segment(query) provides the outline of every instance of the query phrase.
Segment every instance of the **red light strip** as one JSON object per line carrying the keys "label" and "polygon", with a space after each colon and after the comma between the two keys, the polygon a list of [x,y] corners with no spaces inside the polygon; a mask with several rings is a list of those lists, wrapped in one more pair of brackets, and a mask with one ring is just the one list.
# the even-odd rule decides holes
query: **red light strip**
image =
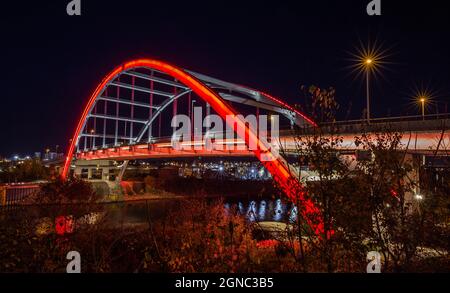
{"label": "red light strip", "polygon": [[250,87],[242,85],[238,85],[249,90],[255,91],[262,95],[266,97],[285,108],[293,112],[294,112],[300,116],[313,126],[315,127],[319,126],[313,120],[301,112],[294,108],[288,104],[277,98],[267,93],[257,90],[254,89]]}
{"label": "red light strip", "polygon": [[[244,139],[247,146],[250,145],[256,145],[257,149],[253,151],[255,155],[272,175],[274,179],[280,186],[288,197],[292,200],[298,199],[302,201],[305,207],[303,214],[317,234],[322,234],[323,230],[323,223],[313,223],[309,216],[317,217],[319,211],[310,200],[305,199],[305,192],[297,179],[292,177],[290,171],[281,158],[276,157],[269,151],[264,154],[266,158],[269,157],[273,160],[261,160],[262,155],[261,150],[270,150],[270,146],[259,140],[256,133],[249,128],[243,120],[236,116],[235,110],[228,105],[220,96],[197,79],[183,70],[164,62],[150,59],[139,59],[124,64],[118,67],[105,77],[92,94],[83,112],[73,136],[72,141],[69,147],[62,174],[63,180],[67,177],[74,151],[76,142],[88,114],[97,97],[106,85],[116,77],[120,72],[139,67],[146,67],[161,71],[171,76],[187,86],[212,107],[226,122],[230,123],[230,127],[234,128],[234,124],[236,124],[238,132],[244,130],[245,135]],[[263,93],[266,96],[288,107],[288,105],[268,95]],[[233,117],[233,119],[226,119],[227,115]],[[289,105],[288,109],[292,109]],[[313,123],[310,119],[307,120]]]}
{"label": "red light strip", "polygon": [[285,108],[295,113],[300,116],[313,126],[316,127],[318,126],[312,119],[308,117],[304,114],[292,107],[286,103],[275,97],[263,92],[259,91],[259,93],[272,100],[277,103],[281,105]]}

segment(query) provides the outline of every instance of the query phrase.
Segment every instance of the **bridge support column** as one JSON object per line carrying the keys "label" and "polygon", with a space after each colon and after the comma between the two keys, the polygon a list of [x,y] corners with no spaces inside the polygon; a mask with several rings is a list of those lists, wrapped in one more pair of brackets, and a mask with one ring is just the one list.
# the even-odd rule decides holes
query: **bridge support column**
{"label": "bridge support column", "polygon": [[102,170],[102,180],[109,181],[110,168],[108,167],[103,167]]}
{"label": "bridge support column", "polygon": [[107,181],[111,180],[113,176],[117,176],[118,171],[117,164],[112,160],[77,160],[75,164],[75,169],[74,173],[76,177],[81,178],[87,180],[92,180],[94,179],[99,180],[103,180]]}
{"label": "bridge support column", "polygon": [[92,168],[88,168],[88,172],[87,176],[88,178],[86,179],[91,180],[92,178]]}
{"label": "bridge support column", "polygon": [[126,170],[127,166],[129,162],[130,161],[126,160],[123,163],[123,165],[119,172],[118,177],[117,175],[116,181],[121,182],[124,174]]}

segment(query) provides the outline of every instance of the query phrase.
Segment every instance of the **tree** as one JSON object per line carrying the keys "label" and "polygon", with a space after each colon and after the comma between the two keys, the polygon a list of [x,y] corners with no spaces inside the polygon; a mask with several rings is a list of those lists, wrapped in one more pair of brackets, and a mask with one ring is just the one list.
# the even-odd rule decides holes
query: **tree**
{"label": "tree", "polygon": [[[421,190],[427,194],[426,200],[416,200],[415,193],[420,183],[417,171],[421,168],[414,156],[408,154],[401,142],[402,135],[391,130],[388,126],[382,130],[361,129],[362,135],[355,137],[354,144],[362,150],[356,154],[367,154],[366,158],[341,152],[343,140],[335,116],[339,106],[336,101],[334,89],[323,90],[314,86],[301,88],[306,99],[309,103],[306,107],[314,120],[318,123],[318,127],[298,128],[294,131],[296,162],[291,170],[293,175],[303,187],[294,199],[299,215],[295,224],[295,233],[291,233],[292,240],[290,250],[303,271],[365,271],[365,258],[368,251],[375,250],[383,254],[384,270],[401,271],[408,270],[414,262],[421,261],[417,250],[425,245],[429,247],[446,247],[443,251],[448,251],[448,245],[444,244],[448,230],[448,194],[442,193],[432,196],[426,184],[422,183]],[[305,207],[309,198],[317,208],[318,212],[314,218],[308,219]],[[323,224],[323,235],[317,235],[309,227],[314,222]],[[302,170],[302,166],[308,166],[308,170]],[[445,237],[432,237],[436,234]]]}
{"label": "tree", "polygon": [[1,171],[0,181],[5,182],[27,182],[39,180],[44,180],[48,178],[50,173],[49,169],[45,167],[39,159],[27,159],[14,164],[10,162],[2,167],[2,173]]}

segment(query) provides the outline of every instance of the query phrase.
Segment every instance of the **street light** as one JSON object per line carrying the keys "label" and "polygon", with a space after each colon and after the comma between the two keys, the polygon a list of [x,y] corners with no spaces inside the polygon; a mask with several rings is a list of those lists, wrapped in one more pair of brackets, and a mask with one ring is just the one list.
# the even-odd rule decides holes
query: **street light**
{"label": "street light", "polygon": [[[421,84],[422,85],[416,85],[414,89],[413,88],[412,99],[412,104],[416,107],[420,107],[419,111],[422,117],[422,120],[425,120],[425,113],[426,109],[424,109],[430,105],[434,104],[433,102],[437,96],[438,95],[437,91],[433,90],[430,86]],[[437,110],[436,113],[438,112]]]}
{"label": "street light", "polygon": [[366,105],[367,111],[366,115],[367,119],[367,123],[370,124],[370,93],[369,78],[371,67],[372,66],[374,61],[373,60],[372,58],[366,58],[364,62],[365,63],[366,81]]}
{"label": "street light", "polygon": [[384,60],[389,56],[388,51],[375,41],[374,43],[369,42],[366,44],[361,43],[359,47],[357,47],[355,53],[349,53],[353,56],[349,60],[353,62],[349,67],[354,72],[358,75],[366,79],[366,108],[367,112],[366,115],[367,123],[370,124],[370,84],[371,78],[381,74],[381,69],[385,69],[385,65],[389,63]]}
{"label": "street light", "polygon": [[425,120],[425,103],[426,99],[423,97],[420,98],[421,107],[422,115],[422,119]]}

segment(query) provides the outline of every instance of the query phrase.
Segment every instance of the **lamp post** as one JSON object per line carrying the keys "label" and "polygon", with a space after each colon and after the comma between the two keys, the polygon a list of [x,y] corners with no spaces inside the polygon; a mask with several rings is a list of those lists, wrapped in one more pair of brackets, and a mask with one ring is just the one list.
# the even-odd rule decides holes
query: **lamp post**
{"label": "lamp post", "polygon": [[366,44],[360,43],[360,47],[356,49],[356,53],[351,53],[352,57],[350,60],[355,62],[349,67],[362,79],[363,83],[365,78],[366,88],[366,115],[364,115],[363,119],[365,118],[368,124],[370,124],[371,117],[370,92],[370,83],[377,75],[381,74],[381,69],[385,68],[385,65],[389,63],[384,60],[388,57],[388,50],[384,49],[375,39],[375,42],[370,42],[370,41]]}
{"label": "lamp post", "polygon": [[371,58],[367,58],[364,62],[365,63],[366,79],[366,106],[367,114],[366,112],[367,123],[370,124],[370,87],[369,83],[370,73],[371,67],[373,63],[373,61]]}
{"label": "lamp post", "polygon": [[420,98],[421,108],[422,116],[422,120],[425,120],[425,108],[424,106],[425,102],[425,98],[423,97]]}

